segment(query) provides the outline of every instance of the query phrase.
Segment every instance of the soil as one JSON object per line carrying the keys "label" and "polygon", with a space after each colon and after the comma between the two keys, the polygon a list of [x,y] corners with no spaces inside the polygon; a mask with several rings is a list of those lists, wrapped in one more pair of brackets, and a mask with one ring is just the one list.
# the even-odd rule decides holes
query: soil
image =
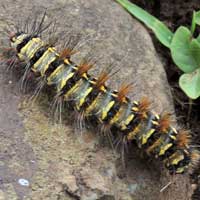
{"label": "soil", "polygon": [[[178,85],[178,79],[182,73],[176,66],[171,58],[169,49],[168,49],[161,45],[158,41],[154,36],[153,33],[151,33],[156,49],[162,60],[163,61],[173,96],[175,107],[176,114],[178,122],[184,127],[185,127],[191,131],[192,135],[194,141],[196,146],[199,147],[200,143],[200,122],[199,124],[200,118],[199,114],[200,110],[199,104],[200,106],[200,98],[192,102],[192,107],[189,105],[189,100],[185,94],[181,90]],[[162,21],[174,32],[179,26],[183,25],[189,28],[191,23],[193,11],[197,11],[200,10],[200,5],[199,0],[168,0],[164,1],[158,0],[153,0],[149,1],[145,0],[132,0],[133,3],[135,3]],[[200,199],[200,167],[199,165],[191,176],[191,180],[192,184],[197,184],[197,187],[193,195],[193,200]],[[199,29],[197,28],[195,35],[199,34]]]}

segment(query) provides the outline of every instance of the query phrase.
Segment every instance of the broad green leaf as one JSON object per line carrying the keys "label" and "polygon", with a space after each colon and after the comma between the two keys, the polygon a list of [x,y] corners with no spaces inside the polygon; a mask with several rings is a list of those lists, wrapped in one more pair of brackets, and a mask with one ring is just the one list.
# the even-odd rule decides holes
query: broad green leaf
{"label": "broad green leaf", "polygon": [[183,71],[187,73],[189,73],[200,67],[200,44],[197,39],[192,39],[192,36],[190,30],[185,27],[182,26],[178,28],[173,37],[171,45],[171,54],[174,61],[179,68]]}
{"label": "broad green leaf", "polygon": [[195,60],[197,64],[197,67],[200,68],[200,44],[197,39],[192,39],[191,43],[190,44],[190,50],[191,54]]}
{"label": "broad green leaf", "polygon": [[152,30],[160,42],[164,45],[169,48],[170,46],[173,35],[173,33],[169,30],[167,26],[156,18],[141,8],[136,5],[132,3],[127,0],[115,0],[119,3],[126,9],[135,17],[141,21],[148,27]]}
{"label": "broad green leaf", "polygon": [[185,92],[187,96],[193,99],[197,99],[200,95],[200,68],[196,70],[191,73],[186,73],[181,76],[179,80],[179,85],[184,92]]}

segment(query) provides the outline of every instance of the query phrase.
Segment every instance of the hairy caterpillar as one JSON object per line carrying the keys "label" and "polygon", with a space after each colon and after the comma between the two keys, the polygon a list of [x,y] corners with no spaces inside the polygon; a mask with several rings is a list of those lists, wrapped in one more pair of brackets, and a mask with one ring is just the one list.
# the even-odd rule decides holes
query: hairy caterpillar
{"label": "hairy caterpillar", "polygon": [[71,107],[79,112],[83,117],[96,124],[97,123],[102,125],[103,129],[108,127],[111,131],[114,137],[120,136],[124,142],[135,140],[139,147],[145,150],[148,154],[152,154],[163,160],[170,173],[183,173],[187,168],[198,160],[198,154],[190,145],[190,137],[188,133],[184,131],[178,131],[169,125],[169,115],[160,116],[154,113],[149,110],[149,103],[146,98],[138,102],[132,101],[126,96],[130,89],[130,84],[124,85],[117,91],[113,90],[106,86],[105,82],[109,79],[110,75],[104,71],[100,74],[98,78],[94,78],[89,75],[88,71],[93,65],[87,62],[77,65],[70,60],[70,56],[74,52],[70,49],[66,49],[59,54],[51,44],[46,44],[39,36],[45,27],[42,27],[43,21],[36,27],[33,26],[30,34],[24,31],[15,33],[10,35],[11,47],[16,50],[16,54],[19,60],[26,63],[25,70],[25,76],[31,71],[38,77],[40,77],[42,82],[41,87],[45,84],[56,88],[56,97],[68,101]]}

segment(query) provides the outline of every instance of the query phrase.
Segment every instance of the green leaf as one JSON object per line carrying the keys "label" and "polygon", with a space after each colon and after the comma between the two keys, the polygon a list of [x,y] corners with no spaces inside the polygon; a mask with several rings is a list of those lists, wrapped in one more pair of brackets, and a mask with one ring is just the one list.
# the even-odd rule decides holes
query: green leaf
{"label": "green leaf", "polygon": [[160,42],[164,45],[169,48],[170,46],[173,35],[173,33],[169,30],[167,26],[156,18],[141,8],[136,5],[132,3],[127,0],[115,0],[119,3],[126,9],[134,16],[141,21],[148,27],[152,30]]}
{"label": "green leaf", "polygon": [[191,28],[191,33],[193,34],[195,30],[196,26],[197,25],[195,24],[200,25],[200,11],[197,12],[193,11],[193,14]]}
{"label": "green leaf", "polygon": [[200,44],[196,39],[192,39],[191,43],[190,44],[190,50],[191,54],[195,60],[197,64],[197,68],[199,68],[200,66]]}
{"label": "green leaf", "polygon": [[196,21],[195,23],[196,19],[196,13],[197,12],[193,11],[193,14],[191,26],[191,33],[193,34],[195,30],[196,26]]}
{"label": "green leaf", "polygon": [[199,25],[200,25],[200,11],[196,12],[195,13],[195,23]]}
{"label": "green leaf", "polygon": [[195,39],[200,43],[200,35],[198,35],[199,36]]}
{"label": "green leaf", "polygon": [[186,94],[186,95],[192,99],[197,99],[200,95],[200,68],[196,70],[191,73],[187,73],[182,75],[179,80],[179,85],[181,88]]}
{"label": "green leaf", "polygon": [[192,39],[192,36],[190,30],[185,27],[182,26],[178,28],[173,37],[171,45],[171,51],[172,57],[177,66],[183,71],[187,73],[191,72],[200,67],[200,44],[197,39]]}

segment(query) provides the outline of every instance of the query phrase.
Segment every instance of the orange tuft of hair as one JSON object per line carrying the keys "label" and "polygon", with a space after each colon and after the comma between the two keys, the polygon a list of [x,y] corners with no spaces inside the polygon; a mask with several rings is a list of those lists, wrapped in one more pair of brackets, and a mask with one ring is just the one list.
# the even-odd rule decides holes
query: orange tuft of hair
{"label": "orange tuft of hair", "polygon": [[127,95],[131,90],[132,88],[132,84],[122,84],[118,91],[118,95],[117,98],[119,102],[124,102]]}
{"label": "orange tuft of hair", "polygon": [[62,50],[59,57],[62,59],[68,58],[66,59],[68,59],[73,55],[77,52],[76,51],[68,48],[66,48]]}
{"label": "orange tuft of hair", "polygon": [[162,115],[161,116],[159,120],[159,130],[162,132],[167,132],[165,131],[169,128],[171,121],[171,114],[169,113],[165,113]]}
{"label": "orange tuft of hair", "polygon": [[194,169],[199,163],[200,159],[200,152],[197,150],[192,150],[190,157],[191,159],[191,164]]}
{"label": "orange tuft of hair", "polygon": [[96,83],[96,87],[99,88],[103,85],[104,85],[107,80],[108,80],[110,76],[109,75],[106,71],[102,71],[97,79]]}
{"label": "orange tuft of hair", "polygon": [[78,67],[78,71],[79,75],[82,75],[92,68],[94,65],[88,62],[85,61],[81,63]]}
{"label": "orange tuft of hair", "polygon": [[177,136],[177,146],[181,148],[185,148],[186,147],[190,144],[191,140],[191,136],[187,130],[180,130]]}
{"label": "orange tuft of hair", "polygon": [[149,111],[150,103],[149,99],[147,98],[149,97],[144,97],[139,101],[138,110],[139,108],[139,113],[141,116],[141,118],[145,117],[147,111],[148,112]]}

